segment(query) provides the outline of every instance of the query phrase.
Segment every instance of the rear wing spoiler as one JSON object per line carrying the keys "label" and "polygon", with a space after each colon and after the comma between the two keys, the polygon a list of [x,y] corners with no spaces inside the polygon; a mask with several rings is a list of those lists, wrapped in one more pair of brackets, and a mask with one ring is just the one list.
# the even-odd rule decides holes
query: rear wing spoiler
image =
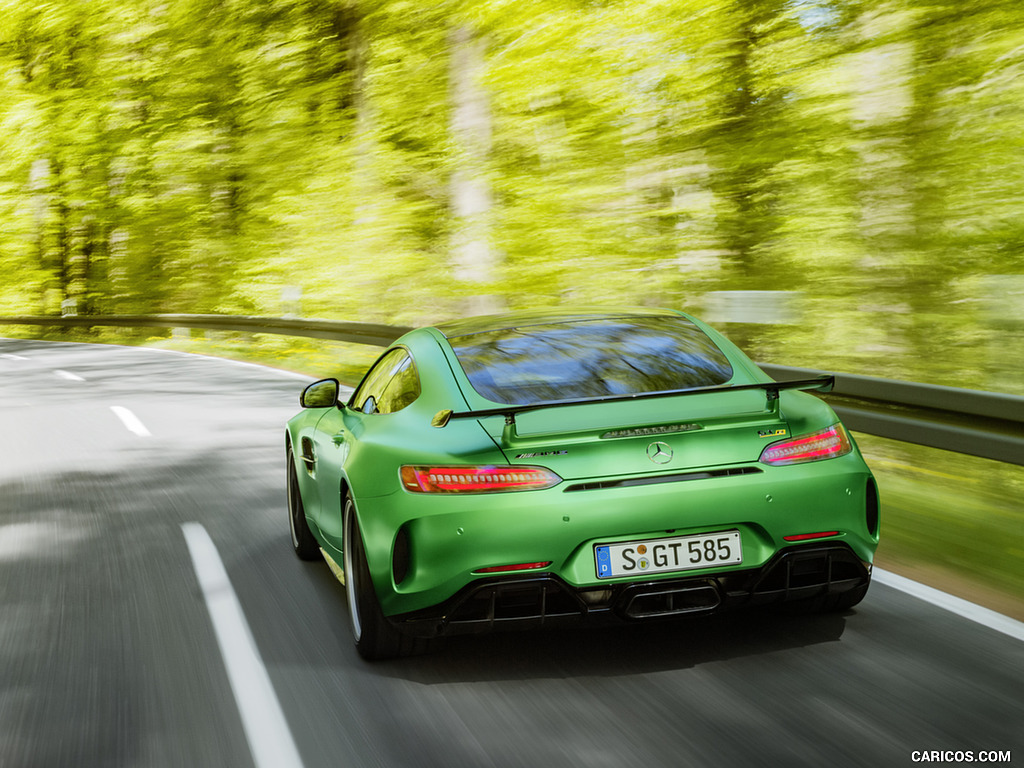
{"label": "rear wing spoiler", "polygon": [[514,428],[516,414],[550,408],[603,403],[619,402],[747,390],[763,390],[766,395],[768,409],[775,407],[779,398],[779,392],[783,390],[811,390],[826,393],[834,389],[835,375],[826,375],[814,378],[779,382],[775,381],[726,386],[717,386],[610,396],[561,400],[456,412],[449,409],[440,410],[431,421],[433,427],[444,428],[452,419],[481,418],[504,415],[506,427]]}

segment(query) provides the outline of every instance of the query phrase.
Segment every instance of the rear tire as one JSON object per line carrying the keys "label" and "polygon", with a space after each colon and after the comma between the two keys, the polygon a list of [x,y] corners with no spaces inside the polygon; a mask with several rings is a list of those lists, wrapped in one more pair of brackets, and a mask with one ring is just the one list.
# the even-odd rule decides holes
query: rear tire
{"label": "rear tire", "polygon": [[344,559],[345,583],[353,636],[357,651],[362,658],[368,660],[380,660],[422,653],[429,648],[426,640],[401,633],[383,615],[370,574],[365,552],[365,546],[359,526],[354,503],[349,493],[344,500]]}
{"label": "rear tire", "polygon": [[292,545],[296,555],[303,561],[312,561],[320,558],[320,548],[308,525],[298,484],[298,479],[295,467],[293,452],[290,445],[287,452],[287,488],[289,523]]}

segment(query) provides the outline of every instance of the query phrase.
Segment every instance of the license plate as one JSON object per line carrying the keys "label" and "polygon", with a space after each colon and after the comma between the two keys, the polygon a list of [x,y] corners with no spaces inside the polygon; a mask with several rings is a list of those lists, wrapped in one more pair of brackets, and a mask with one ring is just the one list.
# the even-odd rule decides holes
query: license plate
{"label": "license plate", "polygon": [[726,531],[716,533],[605,544],[595,546],[596,565],[598,578],[608,578],[654,574],[719,566],[742,564],[742,551],[739,531]]}

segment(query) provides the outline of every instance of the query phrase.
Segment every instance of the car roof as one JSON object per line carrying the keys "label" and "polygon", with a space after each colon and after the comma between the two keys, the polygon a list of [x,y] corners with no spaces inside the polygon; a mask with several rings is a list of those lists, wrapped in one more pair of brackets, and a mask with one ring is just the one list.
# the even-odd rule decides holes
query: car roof
{"label": "car roof", "polygon": [[443,322],[433,326],[448,339],[464,336],[532,325],[581,322],[616,318],[661,316],[681,318],[681,313],[667,309],[635,308],[584,308],[570,310],[550,309],[527,310],[505,313],[479,316]]}

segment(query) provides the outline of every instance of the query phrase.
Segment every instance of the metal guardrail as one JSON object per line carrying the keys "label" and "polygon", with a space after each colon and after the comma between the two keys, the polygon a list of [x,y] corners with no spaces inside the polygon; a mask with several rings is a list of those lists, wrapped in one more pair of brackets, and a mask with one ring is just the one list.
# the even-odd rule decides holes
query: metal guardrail
{"label": "metal guardrail", "polygon": [[[943,386],[920,384],[837,372],[833,393],[824,396],[848,428],[855,431],[1024,466],[1024,397]],[[825,371],[775,365],[761,364],[761,369],[776,379],[815,376]]]}
{"label": "metal guardrail", "polygon": [[[833,393],[824,396],[847,426],[854,431],[1024,466],[1024,397],[838,373]],[[276,334],[326,339],[385,347],[411,328],[387,325],[290,318],[271,318],[206,315],[163,314],[139,316],[0,317],[0,325],[23,325],[77,327],[100,326],[182,328]],[[775,379],[809,378],[828,371],[764,364],[760,367]]]}
{"label": "metal guardrail", "polygon": [[222,331],[238,331],[319,338],[378,346],[386,346],[412,328],[374,324],[295,318],[272,318],[218,315],[170,314],[157,315],[93,316],[76,315],[61,317],[0,317],[0,325],[26,325],[60,327],[92,327],[96,326],[174,328],[189,328]]}

